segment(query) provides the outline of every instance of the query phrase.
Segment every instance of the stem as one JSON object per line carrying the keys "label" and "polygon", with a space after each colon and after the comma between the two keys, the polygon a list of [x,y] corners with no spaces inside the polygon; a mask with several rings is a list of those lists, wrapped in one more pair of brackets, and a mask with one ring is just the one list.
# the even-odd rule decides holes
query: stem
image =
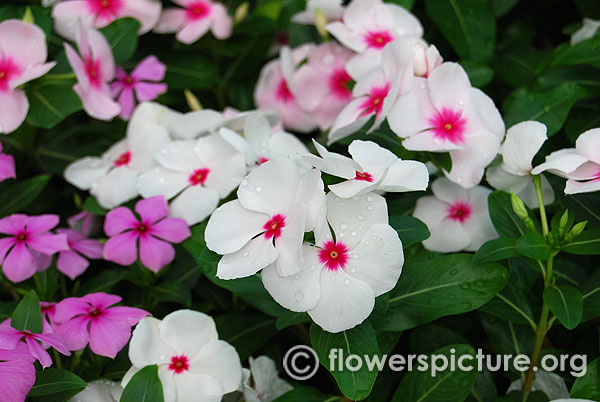
{"label": "stem", "polygon": [[55,349],[53,350],[54,354],[54,358],[57,368],[62,369],[62,361],[59,352]]}
{"label": "stem", "polygon": [[539,205],[540,215],[542,227],[542,234],[546,237],[549,231],[543,197],[541,179],[539,175],[533,175],[532,178],[536,191]]}
{"label": "stem", "polygon": [[75,73],[71,72],[73,73],[55,74],[49,74],[44,76],[43,79],[46,80],[60,80],[75,79],[76,77]]}

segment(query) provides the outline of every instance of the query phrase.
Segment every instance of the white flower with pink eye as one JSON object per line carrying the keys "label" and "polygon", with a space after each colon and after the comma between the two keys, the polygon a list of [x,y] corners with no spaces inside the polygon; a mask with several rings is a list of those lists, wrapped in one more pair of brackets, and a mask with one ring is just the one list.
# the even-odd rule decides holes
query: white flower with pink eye
{"label": "white flower with pink eye", "polygon": [[312,114],[314,119],[321,130],[326,130],[332,125],[339,113],[352,98],[352,92],[348,86],[352,79],[345,70],[345,64],[352,57],[353,53],[334,42],[328,42],[311,49],[307,62],[301,65],[292,77],[292,91],[296,97],[297,102],[302,109]]}
{"label": "white flower with pink eye", "polygon": [[427,78],[431,72],[443,62],[443,59],[437,49],[434,45],[428,45],[423,41],[417,41],[413,47],[413,55],[414,75]]}
{"label": "white flower with pink eye", "polygon": [[52,12],[55,30],[62,36],[71,40],[75,40],[78,34],[78,24],[82,25],[84,29],[97,29],[105,27],[115,20],[127,17],[134,18],[141,23],[138,34],[143,34],[151,30],[158,21],[162,9],[160,1],[154,0],[63,0],[55,3]]}
{"label": "white flower with pink eye", "polygon": [[165,316],[162,321],[152,317],[146,317],[141,320],[133,332],[129,348],[129,356],[132,366],[121,381],[124,389],[136,372],[149,365],[157,365],[159,378],[162,385],[164,402],[213,402],[220,401],[224,394],[237,390],[241,382],[242,369],[239,357],[234,347],[225,341],[219,340],[214,320],[209,316],[200,312],[189,310],[179,310]]}
{"label": "white flower with pink eye", "polygon": [[488,196],[492,191],[482,186],[476,186],[469,189],[465,189],[443,177],[435,180],[431,185],[433,196],[425,196],[418,199],[412,216],[421,220],[428,226],[431,236],[423,242],[423,246],[430,251],[448,253],[457,252],[462,250],[471,251],[477,251],[481,245],[487,241],[498,237],[489,216],[488,207]]}
{"label": "white flower with pink eye", "polygon": [[497,155],[505,130],[501,115],[490,98],[478,89],[472,88],[466,72],[459,64],[446,62],[434,69],[427,78],[415,78],[411,90],[399,97],[389,114],[388,119],[391,128],[399,137],[404,138],[403,144],[408,150],[438,152],[449,152],[452,160],[452,169],[448,172],[444,172],[448,178],[466,188],[472,187],[478,184],[483,176],[485,168]]}
{"label": "white flower with pink eye", "polygon": [[176,217],[184,219],[189,225],[193,225],[205,219],[217,208],[219,200],[225,198],[240,184],[246,173],[246,168],[244,156],[219,134],[215,133],[196,140],[176,141],[164,145],[156,154],[156,159],[159,165],[141,174],[138,181],[138,190],[141,196],[145,198],[163,194],[167,199],[173,199],[170,203],[170,215]]}
{"label": "white flower with pink eye", "polygon": [[315,229],[318,224],[316,215],[323,210],[319,204],[319,188],[322,195],[323,185],[318,171],[311,171],[301,177],[296,165],[287,158],[282,157],[266,162],[252,170],[242,182],[237,191],[238,198],[219,207],[211,216],[206,227],[205,237],[208,249],[224,256],[218,261],[217,276],[222,279],[234,279],[252,275],[273,262],[279,273],[285,276],[293,274],[299,269],[298,262],[302,260],[302,245],[304,233]]}
{"label": "white flower with pink eye", "polygon": [[254,100],[259,109],[276,112],[280,116],[285,127],[290,130],[307,133],[315,129],[317,124],[311,113],[304,110],[299,105],[293,90],[293,77],[299,65],[307,58],[309,53],[314,46],[313,44],[305,44],[291,51],[288,47],[281,48],[280,58],[267,63],[261,71],[254,93]]}
{"label": "white flower with pink eye", "polygon": [[399,95],[411,90],[413,75],[413,61],[412,50],[408,44],[395,41],[385,46],[382,52],[380,66],[358,80],[353,88],[352,94],[354,98],[340,112],[329,131],[328,142],[330,144],[355,132],[367,123],[375,115],[375,124],[369,129],[369,133],[378,128],[382,122],[387,116]]}
{"label": "white flower with pink eye", "polygon": [[348,148],[352,159],[339,154],[327,151],[325,147],[312,140],[321,158],[311,154],[303,155],[305,160],[324,173],[343,178],[347,180],[337,184],[329,185],[329,189],[339,197],[348,198],[376,190],[390,192],[422,191],[427,188],[429,177],[427,167],[423,163],[416,161],[402,160],[388,150],[371,141],[354,140]]}
{"label": "white flower with pink eye", "polygon": [[[505,140],[500,150],[503,159],[503,163],[488,168],[486,178],[489,184],[496,189],[514,193],[526,204],[531,208],[538,208],[539,206],[536,190],[532,180],[532,160],[547,139],[546,126],[536,121],[526,121],[517,124],[508,129]],[[554,200],[554,193],[550,184],[543,175],[541,175],[544,204],[549,206]]]}
{"label": "white flower with pink eye", "polygon": [[17,88],[27,82],[45,74],[55,65],[54,61],[46,64],[47,50],[44,32],[38,26],[13,19],[0,22],[0,134],[7,134],[17,129],[25,120],[29,107],[29,103],[24,90]]}
{"label": "white flower with pink eye", "polygon": [[537,174],[546,171],[568,179],[565,188],[565,194],[574,194],[590,192],[594,192],[600,190],[600,128],[593,128],[581,134],[576,141],[576,149],[565,149],[554,152],[546,157],[546,162],[533,169],[532,173]]}
{"label": "white flower with pink eye", "polygon": [[86,30],[82,26],[77,41],[79,54],[68,44],[64,43],[67,59],[77,78],[77,83],[73,88],[81,100],[84,109],[91,117],[102,120],[110,120],[121,112],[121,106],[114,101],[108,83],[115,79],[115,65],[113,56],[110,46],[104,36],[96,30]]}
{"label": "white flower with pink eye", "polygon": [[316,15],[318,10],[324,16],[327,22],[329,22],[341,19],[344,9],[342,4],[343,0],[308,0],[306,3],[306,7],[304,11],[298,13],[292,16],[292,22],[300,24],[315,24]]}
{"label": "white flower with pink eye", "polygon": [[209,0],[172,0],[183,8],[168,8],[164,10],[153,32],[162,33],[169,33],[176,32],[176,39],[185,44],[190,44],[196,41],[210,30],[217,39],[225,39],[231,36],[232,28],[232,19],[228,14],[227,10],[223,4]]}
{"label": "white flower with pink eye", "polygon": [[402,245],[397,233],[388,223],[387,205],[384,198],[374,193],[368,193],[348,199],[342,199],[329,192],[327,196],[327,220],[335,235],[334,241],[330,233],[327,239],[321,242],[317,241],[316,247],[305,245],[303,249],[304,261],[298,263],[300,271],[294,275],[282,277],[273,264],[262,271],[262,280],[267,290],[279,304],[293,311],[300,312],[306,311],[316,323],[328,332],[339,332],[352,328],[361,323],[369,316],[373,309],[376,297],[389,291],[395,286],[401,273],[404,260]]}
{"label": "white flower with pink eye", "polygon": [[242,383],[241,390],[243,393],[245,402],[271,402],[275,400],[280,396],[293,389],[291,385],[279,377],[275,362],[267,356],[260,356],[257,358],[249,357],[249,362],[250,370],[244,368],[242,375]]}

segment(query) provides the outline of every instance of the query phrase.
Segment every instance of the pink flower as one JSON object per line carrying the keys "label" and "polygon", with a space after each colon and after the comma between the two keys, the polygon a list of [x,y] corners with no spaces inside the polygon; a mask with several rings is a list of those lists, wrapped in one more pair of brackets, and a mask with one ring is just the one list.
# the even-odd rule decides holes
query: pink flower
{"label": "pink flower", "polygon": [[0,142],[0,182],[10,178],[16,178],[16,173],[14,157],[11,155],[2,153],[2,145]]}
{"label": "pink flower", "polygon": [[108,25],[115,20],[120,18],[129,17],[136,19],[141,23],[139,31],[140,35],[149,31],[155,26],[159,19],[162,7],[160,1],[150,0],[68,0],[55,3],[52,13],[54,19],[56,31],[62,36],[75,41],[77,34],[77,26],[79,22],[86,29],[98,29]]}
{"label": "pink flower", "polygon": [[17,354],[22,343],[21,340],[24,339],[28,352],[34,359],[39,361],[42,367],[46,368],[52,365],[52,360],[49,354],[38,341],[55,348],[59,352],[64,355],[69,356],[70,352],[61,338],[54,334],[50,333],[39,334],[33,333],[28,330],[21,331],[14,328],[10,325],[10,320],[5,320],[0,326],[0,349],[13,351],[17,350]]}
{"label": "pink flower", "polygon": [[90,348],[95,354],[112,358],[126,345],[131,335],[131,328],[142,318],[150,314],[142,309],[127,307],[109,307],[123,300],[118,296],[100,292],[89,294],[80,298],[71,297],[63,300],[56,305],[55,321],[58,325],[55,332],[63,338],[70,350],[81,350],[89,343]]}
{"label": "pink flower", "polygon": [[47,302],[41,301],[40,305],[42,316],[42,321],[43,329],[42,333],[53,333],[55,325],[54,319],[56,303],[51,302]]}
{"label": "pink flower", "polygon": [[60,252],[57,261],[57,267],[59,271],[68,276],[72,280],[83,273],[89,265],[89,261],[85,257],[92,259],[102,259],[102,245],[98,240],[89,239],[79,232],[73,229],[57,229],[57,233],[66,235],[69,247],[69,249]]}
{"label": "pink flower", "polygon": [[231,35],[232,29],[232,18],[228,15],[227,10],[221,3],[214,2],[211,0],[172,0],[177,4],[184,8],[171,8],[164,10],[159,21],[154,30],[155,32],[166,33],[177,32],[176,37],[178,41],[187,44],[191,44],[200,38],[210,29],[214,36],[219,39],[226,39]]}
{"label": "pink flower", "polygon": [[[46,63],[47,51],[45,36],[42,30],[35,25],[16,20],[6,20],[0,24],[0,38],[4,38],[0,43],[0,133],[9,133],[17,129],[24,121],[28,111],[29,105],[25,92],[17,87],[46,73],[54,66],[54,62]],[[4,164],[0,162],[0,175],[1,168]]]}
{"label": "pink flower", "polygon": [[46,255],[51,255],[59,251],[68,250],[67,236],[63,234],[52,234],[48,232],[58,224],[60,218],[56,215],[44,215],[28,217],[22,214],[14,214],[0,220],[0,233],[11,235],[0,239],[0,264],[2,264],[4,274],[10,280],[14,282],[24,281],[35,274],[37,265],[31,251],[36,251]]}
{"label": "pink flower", "polygon": [[174,248],[170,243],[179,243],[191,235],[188,225],[183,219],[167,217],[169,210],[164,196],[156,196],[138,201],[134,209],[140,217],[140,220],[127,207],[121,207],[114,209],[107,214],[104,225],[104,230],[109,237],[104,247],[104,259],[126,266],[132,264],[137,260],[139,238],[139,249],[140,259],[143,265],[156,272],[173,260],[175,256]]}
{"label": "pink flower", "polygon": [[76,230],[81,233],[85,236],[89,236],[96,232],[97,234],[97,230],[100,226],[101,222],[99,217],[87,211],[82,211],[77,214],[70,217],[67,220],[69,227]]}
{"label": "pink flower", "polygon": [[0,349],[0,393],[6,401],[17,402],[23,402],[35,382],[36,375],[35,367],[32,363],[36,360],[31,356],[25,343],[19,342],[17,348],[10,350]]}
{"label": "pink flower", "polygon": [[65,49],[68,60],[77,78],[78,82],[73,88],[80,98],[86,112],[92,117],[102,120],[110,120],[121,112],[121,107],[113,100],[108,84],[115,76],[115,65],[111,49],[106,39],[100,32],[93,30],[86,30],[82,28],[77,42],[80,55],[70,45],[65,43]]}
{"label": "pink flower", "polygon": [[[127,120],[131,116],[136,104],[135,96],[139,102],[152,101],[167,90],[167,85],[162,83],[156,83],[164,78],[166,70],[165,65],[158,60],[156,56],[151,55],[142,60],[129,75],[123,68],[117,67],[116,80],[110,86],[114,98],[118,97],[118,101],[121,106],[121,110],[120,117]],[[145,81],[152,81],[153,83]]]}

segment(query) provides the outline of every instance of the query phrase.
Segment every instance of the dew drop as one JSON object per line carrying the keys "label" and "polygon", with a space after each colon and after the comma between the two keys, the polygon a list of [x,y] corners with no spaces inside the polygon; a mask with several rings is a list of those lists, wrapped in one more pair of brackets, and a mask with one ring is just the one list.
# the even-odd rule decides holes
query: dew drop
{"label": "dew drop", "polygon": [[425,83],[422,82],[420,85],[421,90],[422,89],[425,89],[426,86]]}
{"label": "dew drop", "polygon": [[160,172],[160,168],[159,167],[155,167],[154,170],[155,173],[159,173]]}
{"label": "dew drop", "polygon": [[359,220],[364,220],[365,218],[365,216],[361,213],[360,212],[357,216]]}
{"label": "dew drop", "polygon": [[335,197],[335,201],[338,202],[341,200],[339,197]]}
{"label": "dew drop", "polygon": [[334,276],[333,274],[331,277],[331,280],[335,280],[336,278],[335,274]]}
{"label": "dew drop", "polygon": [[258,192],[261,192],[262,191],[262,187],[260,186],[258,186],[254,189]]}
{"label": "dew drop", "polygon": [[468,310],[469,310],[473,307],[472,306],[470,302],[466,302],[462,303],[462,305],[463,309]]}
{"label": "dew drop", "polygon": [[249,252],[247,250],[243,255],[244,257],[248,257],[249,256]]}
{"label": "dew drop", "polygon": [[357,272],[356,271],[356,269],[355,268],[351,268],[350,272],[353,273]]}
{"label": "dew drop", "polygon": [[349,229],[348,228],[348,224],[347,222],[344,222],[340,223],[340,229],[343,230]]}
{"label": "dew drop", "polygon": [[297,291],[295,294],[295,299],[298,301],[302,301],[304,299],[304,295],[301,291]]}
{"label": "dew drop", "polygon": [[358,254],[354,254],[353,257],[354,259],[358,259],[359,257],[359,255]]}
{"label": "dew drop", "polygon": [[317,269],[317,265],[316,264],[312,264],[310,267],[310,271],[315,271]]}
{"label": "dew drop", "polygon": [[351,234],[352,236],[356,236],[357,234],[357,232],[356,231],[352,231]]}
{"label": "dew drop", "polygon": [[358,228],[358,230],[363,230],[363,226],[361,225],[359,225]]}
{"label": "dew drop", "polygon": [[161,361],[165,360],[166,358],[166,356],[164,355],[160,355],[159,358]]}
{"label": "dew drop", "polygon": [[341,206],[344,206],[344,202],[342,200],[340,203]]}
{"label": "dew drop", "polygon": [[458,286],[462,289],[466,289],[465,290],[470,288],[470,285],[467,283],[462,283]]}
{"label": "dew drop", "polygon": [[450,299],[454,299],[457,297],[453,294],[449,294],[448,297]]}
{"label": "dew drop", "polygon": [[374,240],[378,240],[378,237],[376,236],[372,236],[373,241]]}
{"label": "dew drop", "polygon": [[366,198],[367,202],[371,202],[373,201],[373,197],[371,196],[369,196]]}
{"label": "dew drop", "polygon": [[373,208],[373,206],[372,205],[368,205],[367,208],[367,210],[371,211]]}
{"label": "dew drop", "polygon": [[404,30],[401,28],[397,28],[396,31],[398,34],[399,35],[404,35]]}
{"label": "dew drop", "polygon": [[371,242],[367,241],[365,243],[367,246],[371,244],[369,243]]}
{"label": "dew drop", "polygon": [[344,285],[346,286],[350,285],[350,281],[349,279],[345,279],[344,281]]}
{"label": "dew drop", "polygon": [[240,183],[244,186],[246,186],[248,184],[248,180],[245,179]]}
{"label": "dew drop", "polygon": [[163,177],[162,177],[158,179],[158,183],[162,184],[165,183],[166,179]]}

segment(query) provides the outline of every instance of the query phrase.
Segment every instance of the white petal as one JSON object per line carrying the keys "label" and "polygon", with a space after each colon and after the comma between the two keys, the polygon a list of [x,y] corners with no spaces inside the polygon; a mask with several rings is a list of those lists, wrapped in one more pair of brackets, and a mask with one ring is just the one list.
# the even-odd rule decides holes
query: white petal
{"label": "white petal", "polygon": [[576,142],[576,148],[579,153],[594,162],[600,164],[600,128],[594,128],[586,131],[579,136]]}
{"label": "white petal", "polygon": [[576,149],[570,148],[572,149],[564,149],[556,151],[547,156],[545,162],[539,165],[532,170],[532,174],[539,174],[544,171],[550,171],[551,173],[559,175],[563,177],[574,171],[583,164],[589,160],[586,157],[579,154]]}
{"label": "white petal", "polygon": [[286,392],[294,388],[287,383],[279,378],[277,368],[275,362],[267,356],[260,356],[256,358],[249,357],[249,363],[253,379],[255,386],[263,401],[272,401]]}
{"label": "white petal", "polygon": [[186,189],[170,203],[170,216],[184,219],[190,226],[200,222],[207,218],[218,206],[219,196],[217,190],[207,188],[201,185],[191,186]]}
{"label": "white petal", "polygon": [[243,247],[234,253],[224,255],[219,262],[217,272],[217,276],[221,279],[235,279],[250,276],[256,273],[273,262],[278,258],[279,254],[278,250],[273,246],[272,239],[267,239],[262,235],[251,240]]}
{"label": "white petal", "polygon": [[178,310],[167,315],[158,326],[159,333],[164,342],[174,349],[178,353],[186,355],[190,360],[194,359],[205,345],[218,339],[218,335],[214,321],[211,317],[201,312],[184,309]]}
{"label": "white petal", "polygon": [[195,373],[213,376],[219,380],[225,393],[231,392],[237,390],[241,382],[242,369],[239,356],[234,347],[222,340],[215,340],[203,346],[195,357],[190,362],[190,371]]}
{"label": "white petal", "polygon": [[289,214],[285,217],[285,226],[281,231],[281,236],[275,240],[275,246],[279,253],[278,257],[275,263],[279,274],[283,276],[288,276],[298,272],[303,264],[302,249],[302,245],[304,236],[305,222],[305,207],[303,203],[304,200],[300,196],[292,208],[293,213]]}
{"label": "white petal", "polygon": [[160,334],[159,328],[161,321],[152,317],[145,317],[140,320],[133,332],[129,347],[129,358],[134,366],[138,370],[148,365],[166,363],[176,353],[175,349],[167,344]]}
{"label": "white petal", "polygon": [[470,238],[468,233],[463,228],[459,222],[449,219],[445,219],[436,227],[431,227],[429,228],[431,235],[429,238],[423,241],[423,245],[427,250],[448,253],[457,252],[466,248],[470,243]]}
{"label": "white petal", "polygon": [[482,127],[481,128],[494,134],[500,141],[503,139],[505,132],[505,126],[500,113],[493,101],[490,97],[478,88],[471,88],[468,92],[468,97],[471,101],[465,104],[465,109],[469,108],[476,113],[479,118],[480,123]]}
{"label": "white petal", "polygon": [[321,223],[320,220],[326,216],[322,213],[326,210],[326,198],[324,190],[324,185],[322,180],[320,171],[316,169],[313,169],[302,176],[300,184],[299,194],[303,199],[303,203],[305,206],[306,213],[305,220],[305,232],[309,232],[315,229]]}
{"label": "white petal", "polygon": [[174,136],[185,140],[193,139],[206,134],[215,130],[224,122],[224,119],[220,113],[213,110],[201,110],[188,113],[177,119],[173,119],[170,123],[169,127],[173,133]]}
{"label": "white petal", "polygon": [[501,147],[500,152],[503,156],[503,166],[506,171],[512,174],[521,176],[529,174],[532,168],[532,160],[547,139],[546,131],[546,126],[536,121],[525,121],[512,126],[507,132],[505,141]]}
{"label": "white petal", "polygon": [[213,134],[199,139],[196,145],[196,153],[198,156],[210,170],[204,185],[217,190],[221,198],[224,198],[239,185],[246,173],[245,156],[235,148],[219,134]]}
{"label": "white petal", "polygon": [[448,139],[438,138],[432,130],[428,130],[413,135],[402,142],[402,144],[407,150],[436,152],[445,152],[463,149],[462,145],[454,143]]}
{"label": "white petal", "polygon": [[197,374],[190,371],[186,371],[172,375],[176,389],[177,397],[176,402],[218,402],[222,399],[224,392],[222,385],[218,378],[211,375],[203,374]]}
{"label": "white petal", "polygon": [[312,166],[302,159],[302,155],[309,152],[305,145],[294,135],[284,132],[277,132],[272,135],[269,144],[269,158],[274,159],[280,157],[287,157],[295,163],[301,173],[304,173],[309,170]]}
{"label": "white petal", "polygon": [[[331,191],[337,196],[343,198],[348,198],[368,193],[377,189],[382,177],[381,174],[377,181],[372,182],[361,180],[356,180],[352,179],[344,181],[343,182],[328,186]],[[387,168],[384,172],[387,173]]]}
{"label": "white petal", "polygon": [[335,176],[350,179],[355,177],[356,171],[362,170],[359,164],[353,160],[340,154],[329,152],[321,145],[313,139],[313,143],[321,156],[321,158],[311,154],[302,155],[304,159],[313,166],[323,172]]}
{"label": "white petal", "polygon": [[64,172],[65,180],[82,190],[88,190],[94,182],[105,176],[112,166],[101,159],[96,157],[84,157],[68,165]]}
{"label": "white petal", "polygon": [[99,204],[104,208],[111,209],[123,203],[133,199],[138,195],[137,188],[138,173],[126,167],[118,167],[113,169],[104,177],[93,184],[90,193],[95,196]]}
{"label": "white petal", "polygon": [[446,217],[448,213],[449,204],[443,202],[432,196],[423,196],[418,199],[413,212],[413,216],[424,222],[429,228],[430,232],[440,224]]}
{"label": "white petal", "polygon": [[328,135],[328,144],[331,144],[357,131],[369,121],[371,115],[365,116],[362,115],[363,111],[362,105],[365,101],[367,97],[362,97],[353,100],[346,105],[338,115],[331,128]]}
{"label": "white petal", "polygon": [[436,113],[430,97],[425,78],[415,78],[413,82],[413,87],[409,92],[400,96],[396,101],[387,117],[390,127],[395,134],[402,138],[406,138],[431,127],[428,118]]}
{"label": "white petal", "polygon": [[398,161],[398,157],[388,150],[371,141],[354,140],[348,147],[348,151],[352,157],[362,168],[364,170],[374,175],[383,173],[384,170]]}
{"label": "white petal", "polygon": [[162,146],[156,154],[157,161],[163,166],[168,169],[190,174],[196,169],[205,167],[202,160],[197,155],[194,149],[196,145],[196,141],[175,141]]}
{"label": "white petal", "polygon": [[567,180],[565,188],[565,194],[575,194],[591,192],[600,191],[600,180],[593,180],[585,182],[580,182],[573,180]]}
{"label": "white petal", "polygon": [[188,180],[190,176],[186,173],[169,170],[161,167],[155,167],[139,175],[138,180],[137,187],[140,194],[143,198],[147,198],[158,195],[163,195],[168,199],[173,197],[190,184]]}
{"label": "white petal", "polygon": [[432,182],[431,188],[433,193],[435,197],[442,201],[452,204],[458,201],[466,201],[468,198],[468,191],[456,184],[452,182],[446,178],[441,177]]}
{"label": "white petal", "polygon": [[499,140],[492,132],[483,131],[476,134],[471,138],[463,149],[450,152],[452,163],[452,170],[445,175],[452,181],[466,188],[469,188],[479,184],[484,174],[485,167],[496,157],[500,145]]}
{"label": "white petal", "polygon": [[490,240],[499,237],[491,221],[488,211],[484,210],[483,212],[471,215],[463,224],[463,228],[468,234],[470,239],[470,243],[464,250],[475,252],[480,248],[482,244]]}
{"label": "white petal", "polygon": [[389,167],[389,169],[382,182],[378,185],[377,189],[386,192],[395,192],[418,191],[426,190],[429,182],[429,174],[426,165],[418,161],[406,160],[407,161],[399,160]]}
{"label": "white petal", "polygon": [[494,188],[498,190],[504,190],[504,191],[517,193],[522,191],[526,188],[528,183],[532,181],[531,176],[527,175],[528,176],[515,175],[507,172],[500,163],[499,165],[488,167],[486,174],[486,178],[489,184]]}
{"label": "white petal", "polygon": [[428,85],[430,89],[432,102],[439,112],[444,108],[449,108],[453,110],[459,110],[462,106],[460,102],[471,87],[468,76],[463,68],[459,64],[451,62],[445,62],[432,71],[428,78]]}

